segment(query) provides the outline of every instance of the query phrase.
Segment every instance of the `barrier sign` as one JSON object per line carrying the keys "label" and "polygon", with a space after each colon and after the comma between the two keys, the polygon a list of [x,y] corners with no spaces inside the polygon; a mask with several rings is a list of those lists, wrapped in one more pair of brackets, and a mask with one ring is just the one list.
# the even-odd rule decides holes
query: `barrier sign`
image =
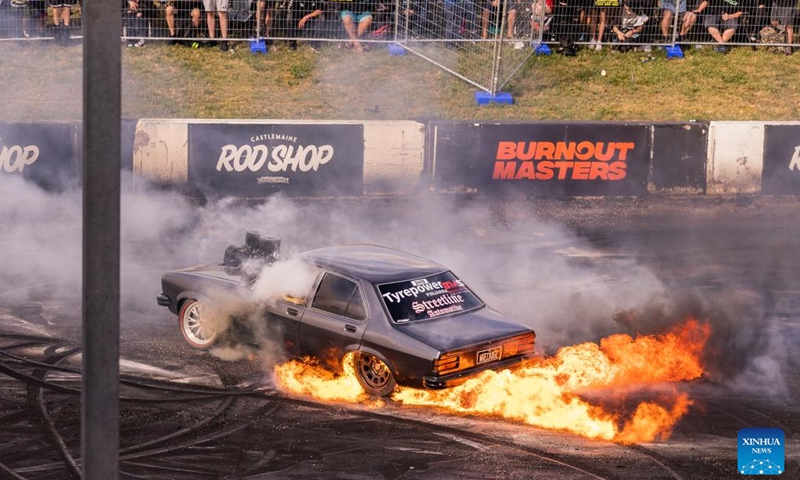
{"label": "barrier sign", "polygon": [[765,194],[786,194],[795,195],[800,194],[800,125],[765,125],[764,150],[762,180],[761,192]]}
{"label": "barrier sign", "polygon": [[46,189],[60,189],[68,185],[76,185],[80,178],[81,172],[75,146],[75,126],[71,124],[45,123],[0,123],[0,175],[19,175],[32,181]]}
{"label": "barrier sign", "polygon": [[311,124],[189,124],[188,177],[190,186],[223,195],[240,196],[261,196],[279,193],[302,196],[359,195],[363,194],[363,171],[364,145],[362,125]]}
{"label": "barrier sign", "polygon": [[[499,124],[463,125],[467,132],[437,135],[436,151],[447,152],[446,158],[437,154],[435,160],[435,184],[453,186],[447,175],[456,172],[455,176],[464,181],[463,185],[477,189],[479,193],[530,195],[643,195],[647,193],[647,182],[651,148],[650,127],[646,125],[604,124],[567,124],[538,123],[534,124]],[[459,156],[457,145],[439,145],[454,139],[465,147]],[[445,125],[445,129],[456,129],[458,125]],[[472,178],[464,178],[467,171]]]}

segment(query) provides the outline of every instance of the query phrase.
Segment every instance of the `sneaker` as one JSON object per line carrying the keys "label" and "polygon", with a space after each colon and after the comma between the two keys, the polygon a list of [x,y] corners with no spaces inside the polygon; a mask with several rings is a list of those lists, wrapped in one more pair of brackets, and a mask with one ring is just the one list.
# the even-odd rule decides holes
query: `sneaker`
{"label": "sneaker", "polygon": [[145,40],[143,39],[141,39],[135,43],[134,46],[138,48],[140,48],[145,46]]}
{"label": "sneaker", "polygon": [[134,42],[130,41],[127,44],[127,48],[131,48],[134,47]]}
{"label": "sneaker", "polygon": [[177,44],[176,43],[176,37],[174,34],[170,34],[169,37],[169,38],[166,43],[166,45],[170,45],[169,46]]}
{"label": "sneaker", "polygon": [[652,52],[652,48],[651,45],[642,45],[644,46],[640,46],[638,50],[642,52],[648,53]]}
{"label": "sneaker", "polygon": [[701,50],[707,47],[701,43],[695,43],[694,45],[694,49],[697,50]]}
{"label": "sneaker", "polygon": [[297,50],[297,42],[296,40],[292,40],[289,42],[289,46],[291,50]]}
{"label": "sneaker", "polygon": [[229,46],[227,41],[225,40],[224,40],[220,42],[220,50],[223,52],[225,52],[229,50]]}
{"label": "sneaker", "polygon": [[513,41],[513,47],[515,50],[519,50],[524,48],[525,45],[524,42],[519,41],[515,41],[514,43]]}
{"label": "sneaker", "polygon": [[596,45],[597,45],[597,40],[593,38],[592,37],[589,41],[589,50],[594,50]]}

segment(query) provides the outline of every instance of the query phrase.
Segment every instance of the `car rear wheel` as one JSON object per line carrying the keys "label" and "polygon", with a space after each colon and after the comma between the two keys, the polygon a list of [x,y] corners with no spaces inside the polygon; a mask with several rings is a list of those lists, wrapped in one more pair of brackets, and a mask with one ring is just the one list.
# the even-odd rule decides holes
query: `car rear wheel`
{"label": "car rear wheel", "polygon": [[189,299],[182,305],[179,316],[179,324],[181,332],[186,342],[193,348],[200,350],[208,350],[215,344],[218,337],[218,331],[211,318],[210,309],[207,305],[197,300]]}
{"label": "car rear wheel", "polygon": [[359,352],[356,356],[355,362],[356,372],[356,376],[360,384],[365,391],[372,396],[385,397],[391,395],[395,388],[396,384],[390,369],[385,363],[378,358],[370,354]]}

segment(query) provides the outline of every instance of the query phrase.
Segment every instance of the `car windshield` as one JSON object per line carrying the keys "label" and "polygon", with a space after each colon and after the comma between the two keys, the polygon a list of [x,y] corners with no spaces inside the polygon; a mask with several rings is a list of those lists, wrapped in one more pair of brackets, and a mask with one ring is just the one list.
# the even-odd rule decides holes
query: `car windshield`
{"label": "car windshield", "polygon": [[468,311],[482,306],[483,302],[458,278],[450,271],[420,279],[378,285],[380,295],[389,312],[392,319],[397,323],[402,323],[439,317]]}

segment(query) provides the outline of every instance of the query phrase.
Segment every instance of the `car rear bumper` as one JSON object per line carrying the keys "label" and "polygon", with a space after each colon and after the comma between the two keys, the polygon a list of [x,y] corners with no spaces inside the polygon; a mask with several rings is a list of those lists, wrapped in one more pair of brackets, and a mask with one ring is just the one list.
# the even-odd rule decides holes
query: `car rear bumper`
{"label": "car rear bumper", "polygon": [[436,389],[449,388],[461,384],[482,372],[488,370],[499,370],[515,366],[528,358],[523,355],[495,362],[489,363],[467,370],[442,376],[423,376],[423,385],[427,388]]}
{"label": "car rear bumper", "polygon": [[157,302],[159,306],[163,306],[168,307],[170,306],[171,300],[168,296],[162,293],[163,294],[158,295],[157,298]]}

